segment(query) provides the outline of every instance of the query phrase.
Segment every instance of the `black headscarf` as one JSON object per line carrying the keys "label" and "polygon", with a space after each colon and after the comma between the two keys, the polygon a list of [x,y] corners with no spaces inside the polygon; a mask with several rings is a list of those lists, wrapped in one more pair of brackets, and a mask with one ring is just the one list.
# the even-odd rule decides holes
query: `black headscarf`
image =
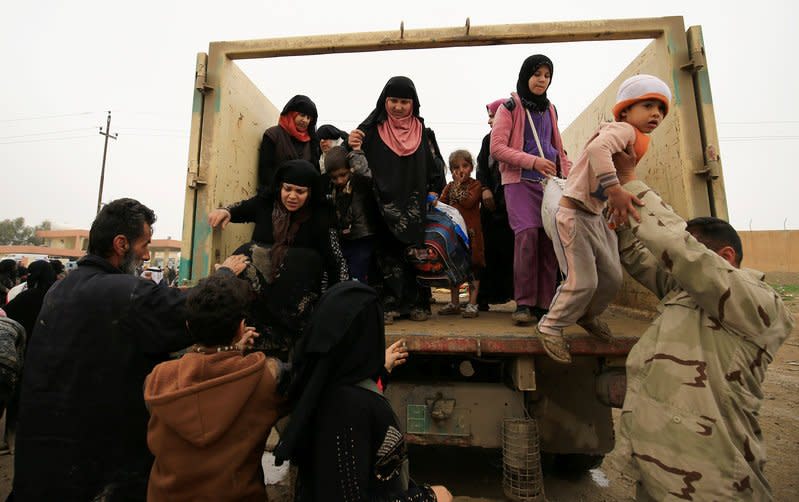
{"label": "black headscarf", "polygon": [[277,197],[279,200],[282,183],[287,183],[295,185],[308,187],[315,188],[320,174],[309,161],[299,159],[282,162],[275,173],[274,184]]}
{"label": "black headscarf", "polygon": [[[302,160],[289,160],[279,166],[274,178],[275,194],[275,199],[272,212],[272,226],[274,243],[270,250],[271,265],[270,279],[274,279],[283,261],[288,250],[292,245],[301,225],[310,219],[321,192],[319,185],[320,174],[309,161]],[[311,189],[308,198],[303,206],[293,213],[288,211],[283,205],[281,197],[281,191],[283,183],[307,187]]]}
{"label": "black headscarf", "polygon": [[378,126],[387,120],[386,97],[408,98],[413,100],[412,114],[423,124],[423,120],[419,115],[420,104],[414,84],[408,77],[396,76],[388,80],[381,92],[371,113],[358,127],[366,134],[362,147],[372,172],[375,194],[381,214],[388,230],[404,245],[419,245],[423,242],[427,191],[434,191],[434,186],[438,184],[437,171],[424,131],[419,147],[412,155],[400,156],[393,152],[380,137]]}
{"label": "black headscarf", "polygon": [[316,138],[316,128],[318,113],[315,103],[308,97],[304,95],[294,95],[286,104],[280,114],[284,115],[292,111],[294,111],[308,115],[311,119],[308,128],[308,133],[312,138]]}
{"label": "black headscarf", "polygon": [[516,88],[518,94],[524,106],[532,111],[546,111],[549,107],[550,103],[546,95],[546,91],[540,95],[536,95],[530,91],[528,83],[533,74],[542,66],[548,66],[550,70],[550,74],[554,75],[554,67],[552,61],[546,56],[541,54],[537,54],[529,57],[524,61],[519,72]]}
{"label": "black headscarf", "polygon": [[413,82],[410,78],[403,76],[396,76],[389,79],[385,85],[376,103],[375,108],[370,114],[358,127],[362,131],[375,126],[385,121],[387,117],[386,104],[386,99],[390,97],[413,99],[413,107],[412,114],[423,122],[423,120],[420,116],[420,105],[416,89]]}
{"label": "black headscarf", "polygon": [[319,127],[317,131],[317,135],[320,140],[325,139],[335,140],[336,139],[341,139],[345,142],[348,138],[348,133],[330,124],[326,124]]}
{"label": "black headscarf", "polygon": [[29,273],[28,274],[27,283],[28,289],[42,289],[46,292],[56,280],[56,273],[52,264],[46,260],[36,260],[28,268]]}
{"label": "black headscarf", "polygon": [[42,307],[45,295],[56,280],[56,274],[51,264],[45,260],[37,260],[28,267],[29,273],[27,280],[27,289],[19,294],[4,307],[8,316],[23,325],[30,340],[35,324],[36,319]]}
{"label": "black headscarf", "polygon": [[357,281],[347,281],[333,285],[321,298],[295,349],[293,360],[292,377],[287,396],[293,405],[291,419],[275,451],[275,458],[278,463],[294,458],[304,450],[310,435],[307,429],[318,403],[326,391],[340,385],[352,385],[369,378],[377,379],[385,363],[385,335],[382,309],[377,291]]}
{"label": "black headscarf", "polygon": [[13,285],[17,278],[17,265],[15,260],[11,259],[3,259],[0,263],[0,280],[7,281]]}

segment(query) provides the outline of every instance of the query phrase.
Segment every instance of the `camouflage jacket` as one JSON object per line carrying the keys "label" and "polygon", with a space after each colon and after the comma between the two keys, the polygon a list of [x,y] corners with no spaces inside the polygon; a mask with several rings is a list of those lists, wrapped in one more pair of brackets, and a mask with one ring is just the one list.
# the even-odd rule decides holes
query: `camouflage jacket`
{"label": "camouflage jacket", "polygon": [[762,385],[768,365],[793,328],[793,319],[776,292],[763,281],[763,274],[749,269],[736,269],[685,231],[686,223],[651,189],[637,179],[624,186],[646,203],[639,211],[642,221],[618,232],[621,261],[630,275],[660,298],[659,315],[627,356],[627,392],[621,416],[619,448],[638,478],[638,500],[753,500],[772,500],[771,490],[763,471],[766,454],[757,414],[763,397]]}

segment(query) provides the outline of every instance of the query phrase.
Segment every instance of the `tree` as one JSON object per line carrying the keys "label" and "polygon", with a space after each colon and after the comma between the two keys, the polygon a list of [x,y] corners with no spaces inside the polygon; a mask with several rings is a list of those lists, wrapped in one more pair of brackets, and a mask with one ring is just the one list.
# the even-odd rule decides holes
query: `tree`
{"label": "tree", "polygon": [[36,230],[51,230],[51,221],[45,220],[40,224],[33,227],[25,225],[25,220],[21,217],[13,219],[7,219],[0,221],[0,245],[41,245],[44,240],[36,236]]}

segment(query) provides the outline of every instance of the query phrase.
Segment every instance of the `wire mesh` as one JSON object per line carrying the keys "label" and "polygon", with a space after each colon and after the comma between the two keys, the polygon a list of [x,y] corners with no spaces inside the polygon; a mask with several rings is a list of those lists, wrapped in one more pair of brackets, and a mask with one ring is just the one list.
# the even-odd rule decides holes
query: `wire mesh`
{"label": "wire mesh", "polygon": [[507,418],[503,420],[502,433],[503,473],[503,491],[509,499],[522,502],[546,502],[544,490],[543,477],[541,466],[539,434],[536,420],[532,418]]}

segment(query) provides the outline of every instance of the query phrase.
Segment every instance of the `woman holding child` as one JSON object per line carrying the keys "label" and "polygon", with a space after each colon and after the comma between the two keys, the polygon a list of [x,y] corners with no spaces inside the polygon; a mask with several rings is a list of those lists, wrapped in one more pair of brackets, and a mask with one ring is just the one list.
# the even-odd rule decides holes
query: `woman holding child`
{"label": "woman holding child", "polygon": [[407,77],[398,76],[389,79],[378,98],[375,108],[362,124],[350,134],[349,145],[354,151],[363,150],[373,175],[374,189],[383,223],[376,254],[382,277],[382,296],[386,320],[389,324],[397,316],[409,317],[413,320],[422,321],[429,317],[429,289],[420,287],[416,282],[415,270],[406,258],[408,249],[423,245],[428,193],[437,198],[435,187],[444,186],[425,136],[423,119],[419,115],[420,104],[414,83]]}
{"label": "woman holding child", "polygon": [[327,274],[327,285],[349,279],[349,273],[342,255],[332,212],[324,203],[319,181],[320,175],[311,163],[303,160],[293,160],[283,163],[275,174],[273,192],[256,196],[229,206],[212,211],[209,215],[209,226],[223,228],[230,222],[237,223],[254,222],[255,226],[251,242],[240,247],[234,254],[245,254],[251,258],[251,263],[242,275],[250,281],[257,298],[254,313],[256,326],[263,334],[264,348],[281,356],[285,356],[307,320],[308,314],[321,293],[323,272]]}
{"label": "woman holding child", "polygon": [[543,194],[543,182],[550,176],[567,175],[570,164],[563,147],[557,123],[557,114],[554,106],[548,99],[546,93],[550,85],[554,66],[549,58],[541,54],[528,57],[522,64],[516,86],[517,91],[497,110],[491,136],[491,155],[498,160],[509,222],[515,236],[514,249],[514,298],[518,306],[511,319],[518,324],[529,324],[546,313],[556,290],[557,262],[552,242],[545,234],[541,218],[541,206]]}

